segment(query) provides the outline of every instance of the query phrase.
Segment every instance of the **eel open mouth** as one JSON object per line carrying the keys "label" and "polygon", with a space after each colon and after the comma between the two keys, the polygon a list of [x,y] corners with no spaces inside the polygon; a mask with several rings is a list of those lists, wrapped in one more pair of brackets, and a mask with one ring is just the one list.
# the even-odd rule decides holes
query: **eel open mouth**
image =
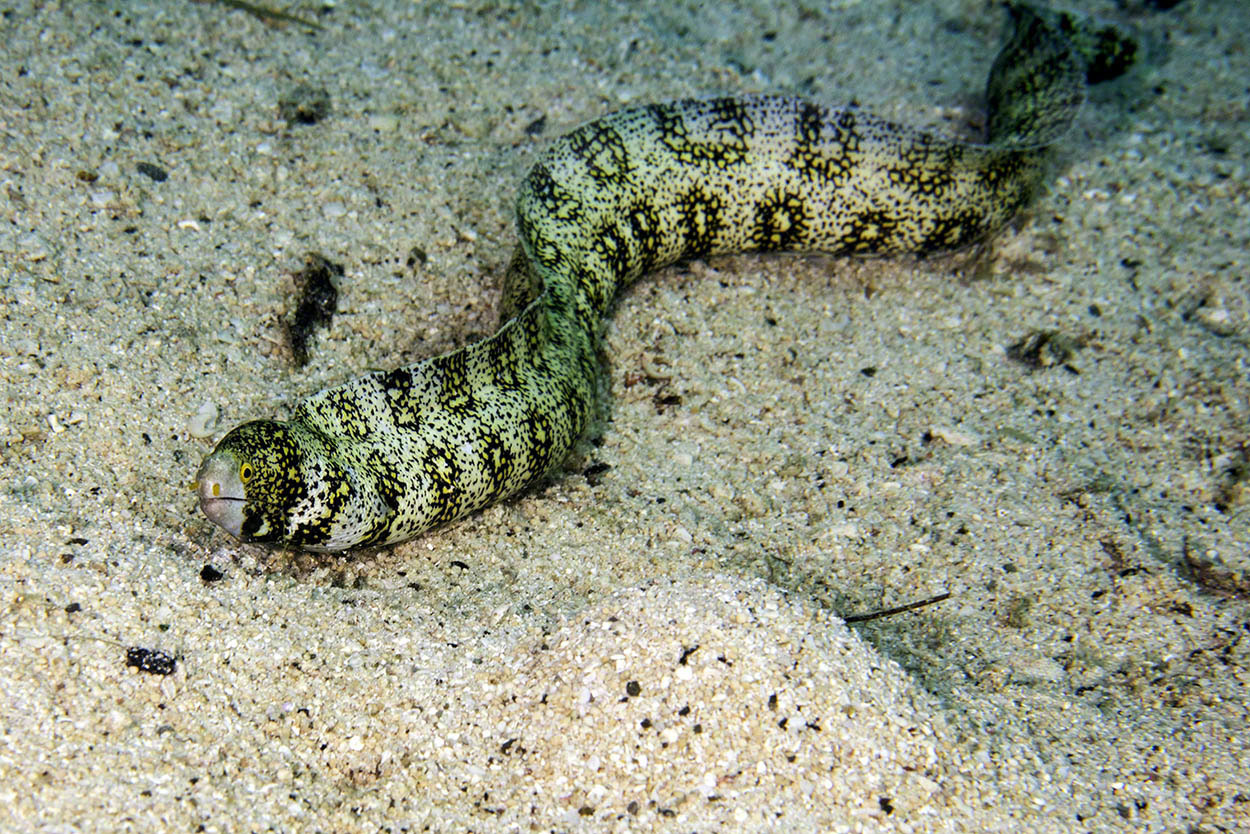
{"label": "eel open mouth", "polygon": [[236,538],[240,538],[243,521],[243,510],[246,500],[245,488],[238,474],[238,468],[233,458],[227,455],[211,454],[204,462],[196,476],[195,487],[202,511],[208,519]]}

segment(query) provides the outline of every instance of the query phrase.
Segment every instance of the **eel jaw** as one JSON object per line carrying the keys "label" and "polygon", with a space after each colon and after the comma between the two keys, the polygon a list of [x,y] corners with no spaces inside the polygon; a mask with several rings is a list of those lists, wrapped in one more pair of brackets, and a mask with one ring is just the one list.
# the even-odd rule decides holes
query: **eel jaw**
{"label": "eel jaw", "polygon": [[242,538],[242,529],[244,518],[243,510],[246,502],[245,488],[238,475],[238,468],[232,456],[215,452],[207,457],[197,474],[195,486],[202,511],[208,519],[236,538]]}

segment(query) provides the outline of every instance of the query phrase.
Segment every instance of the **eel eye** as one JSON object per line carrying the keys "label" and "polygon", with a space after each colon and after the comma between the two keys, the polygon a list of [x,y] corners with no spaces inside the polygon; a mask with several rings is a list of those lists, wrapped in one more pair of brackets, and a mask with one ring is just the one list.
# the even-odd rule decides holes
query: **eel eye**
{"label": "eel eye", "polygon": [[245,463],[240,467],[239,474],[240,481],[245,484],[252,478],[254,471],[252,465],[248,463]]}

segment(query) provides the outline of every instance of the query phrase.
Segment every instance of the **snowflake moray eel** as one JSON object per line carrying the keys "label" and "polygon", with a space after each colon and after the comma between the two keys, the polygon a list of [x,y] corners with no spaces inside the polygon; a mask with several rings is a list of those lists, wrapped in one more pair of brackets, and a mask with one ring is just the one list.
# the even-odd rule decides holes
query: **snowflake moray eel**
{"label": "snowflake moray eel", "polygon": [[201,507],[209,519],[240,540],[328,551],[399,542],[515,494],[539,478],[566,455],[585,427],[595,396],[599,340],[617,292],[641,275],[676,261],[721,253],[791,251],[880,256],[955,250],[991,235],[1030,199],[1044,173],[1044,151],[1064,134],[1084,100],[1086,85],[1120,75],[1138,57],[1135,41],[1113,28],[1065,13],[1009,3],[1010,31],[987,80],[987,136],[984,145],[951,140],[884,121],[856,108],[830,109],[795,98],[763,95],[680,101],[629,108],[583,125],[551,144],[520,185],[515,214],[520,242],[505,277],[499,330],[467,347],[399,369],[367,375],[303,399],[288,421],[253,421],[231,430],[205,460],[195,480]]}

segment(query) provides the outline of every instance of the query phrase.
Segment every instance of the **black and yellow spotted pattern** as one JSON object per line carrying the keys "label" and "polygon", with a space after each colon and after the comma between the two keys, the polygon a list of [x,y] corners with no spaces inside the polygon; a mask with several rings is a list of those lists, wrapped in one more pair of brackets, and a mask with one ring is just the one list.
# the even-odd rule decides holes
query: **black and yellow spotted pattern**
{"label": "black and yellow spotted pattern", "polygon": [[[955,249],[983,238],[1003,225],[1030,198],[1041,176],[1043,151],[1066,131],[1084,98],[1085,84],[1120,74],[1136,58],[1134,43],[1116,30],[1067,15],[1014,5],[1012,34],[996,60],[987,83],[989,118],[986,144],[961,143],[887,122],[855,108],[834,110],[793,98],[761,96],[678,101],[626,109],[585,125],[553,143],[521,183],[516,209],[520,245],[507,274],[503,303],[504,324],[491,338],[407,368],[369,375],[304,399],[288,423],[262,421],[242,425],[223,438],[201,472],[245,470],[248,478],[214,484],[215,513],[231,518],[240,539],[329,551],[398,542],[511,495],[539,477],[566,454],[587,423],[598,367],[595,348],[618,290],[641,275],[676,260],[718,253],[784,250],[879,256]],[[221,510],[225,500],[240,502],[241,516]]]}

